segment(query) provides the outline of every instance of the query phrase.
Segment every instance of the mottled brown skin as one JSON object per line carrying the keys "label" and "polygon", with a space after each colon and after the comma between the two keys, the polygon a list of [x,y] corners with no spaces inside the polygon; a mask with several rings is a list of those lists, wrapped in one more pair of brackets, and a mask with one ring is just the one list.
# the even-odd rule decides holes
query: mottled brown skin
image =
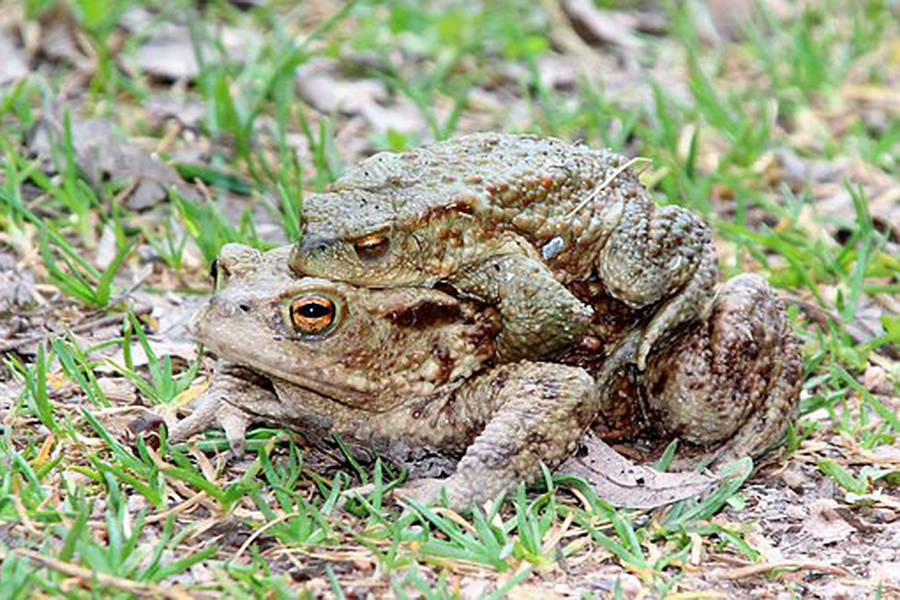
{"label": "mottled brown skin", "polygon": [[[264,254],[232,243],[223,248],[218,260],[219,286],[211,301],[194,319],[195,335],[223,360],[196,413],[173,428],[170,438],[178,441],[219,421],[235,449],[242,449],[245,428],[254,421],[295,428],[317,439],[337,432],[356,450],[373,448],[394,461],[410,467],[412,476],[435,473],[435,461],[444,465],[449,477],[416,481],[411,493],[429,501],[445,486],[451,506],[464,507],[487,500],[522,479],[532,479],[542,462],[554,468],[572,452],[597,410],[592,378],[580,367],[524,361],[493,366],[493,339],[498,329],[497,311],[475,309],[440,291],[425,289],[368,290],[314,278],[296,278],[287,270],[286,247]],[[338,307],[339,315],[329,330],[312,335],[296,330],[288,308],[294,300],[312,295],[327,297]]]}
{"label": "mottled brown skin", "polygon": [[[775,442],[795,413],[799,397],[803,366],[799,341],[793,334],[781,301],[763,278],[754,274],[742,274],[718,286],[707,320],[688,326],[668,337],[648,357],[646,371],[638,372],[630,365],[608,365],[605,360],[576,347],[560,361],[584,367],[594,375],[602,368],[617,369],[606,385],[598,384],[601,391],[599,416],[593,428],[606,440],[646,437],[666,441],[677,438],[705,450],[678,464],[684,465],[701,460],[717,466],[745,455],[758,456]],[[615,348],[621,339],[627,339],[630,324],[638,317],[630,310],[616,312],[614,301],[606,301],[607,319],[595,326],[607,336],[607,344]]]}
{"label": "mottled brown skin", "polygon": [[635,361],[642,370],[655,341],[684,322],[705,317],[716,278],[716,260],[708,227],[679,206],[657,206],[620,155],[551,139],[491,133],[475,134],[401,153],[379,153],[351,169],[325,193],[306,196],[303,207],[304,237],[290,259],[295,272],[372,287],[391,287],[448,282],[464,294],[497,306],[504,320],[496,353],[505,359],[550,357],[576,343],[591,329],[592,307],[576,298],[569,289],[574,282],[599,281],[613,298],[653,316],[646,321]]}
{"label": "mottled brown skin", "polygon": [[[793,334],[784,312],[784,307],[765,280],[757,275],[744,274],[730,280],[718,288],[710,318],[691,329],[690,333],[674,340],[650,360],[643,378],[644,405],[650,418],[665,437],[676,437],[698,445],[725,442],[715,451],[719,463],[768,447],[783,431],[787,423],[794,417],[799,397],[803,366],[799,341]],[[723,431],[723,423],[732,424]]]}
{"label": "mottled brown skin", "polygon": [[[401,493],[432,503],[444,487],[451,507],[467,509],[524,480],[536,479],[541,461],[552,469],[571,453],[585,429],[592,424],[606,438],[655,437],[663,443],[676,436],[706,449],[703,455],[721,461],[766,450],[780,434],[797,401],[801,367],[798,348],[776,296],[762,278],[750,275],[733,279],[718,290],[709,320],[669,340],[650,355],[644,374],[626,363],[640,339],[635,312],[628,309],[596,325],[611,341],[612,350],[581,344],[562,357],[569,364],[523,361],[502,364],[492,344],[502,324],[496,310],[423,287],[374,290],[313,278],[297,278],[286,268],[287,247],[263,254],[243,246],[228,245],[220,253],[218,291],[194,320],[195,333],[221,360],[211,385],[200,400],[197,411],[172,429],[170,439],[178,441],[219,422],[236,451],[242,448],[246,426],[256,422],[297,429],[314,442],[338,432],[354,452],[366,455],[372,449],[407,467],[414,479]],[[313,336],[298,330],[287,308],[295,299],[312,295],[330,298],[339,311],[333,326]],[[610,300],[606,307],[613,315],[618,301]]]}

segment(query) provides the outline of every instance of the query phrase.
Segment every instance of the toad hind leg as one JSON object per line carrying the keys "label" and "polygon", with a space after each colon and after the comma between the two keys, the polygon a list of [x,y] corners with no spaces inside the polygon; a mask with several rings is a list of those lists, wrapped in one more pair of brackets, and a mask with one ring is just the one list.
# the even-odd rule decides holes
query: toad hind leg
{"label": "toad hind leg", "polygon": [[514,253],[502,255],[483,262],[454,277],[450,282],[463,292],[490,304],[496,305],[502,318],[503,328],[497,338],[496,353],[503,362],[510,362],[524,358],[538,360],[547,358],[581,340],[590,326],[593,310],[577,298],[557,280],[540,260],[523,254]]}
{"label": "toad hind leg", "polygon": [[398,491],[398,495],[412,497],[425,503],[436,503],[440,498],[441,489],[445,490],[449,506],[455,509],[465,509],[481,504],[523,480],[534,480],[539,474],[540,462],[553,469],[570,455],[585,430],[595,415],[597,404],[593,378],[580,368],[544,363],[522,362],[498,367],[459,392],[465,395],[456,401],[487,403],[498,407],[491,419],[469,447],[452,475],[444,479],[426,479],[413,481]]}
{"label": "toad hind leg", "polygon": [[802,374],[802,361],[799,343],[793,334],[779,298],[764,279],[753,273],[732,278],[718,289],[709,319],[671,345],[651,355],[645,377],[646,405],[651,418],[666,433],[703,446],[718,445],[707,456],[720,465],[744,455],[758,456],[775,442],[796,410]]}

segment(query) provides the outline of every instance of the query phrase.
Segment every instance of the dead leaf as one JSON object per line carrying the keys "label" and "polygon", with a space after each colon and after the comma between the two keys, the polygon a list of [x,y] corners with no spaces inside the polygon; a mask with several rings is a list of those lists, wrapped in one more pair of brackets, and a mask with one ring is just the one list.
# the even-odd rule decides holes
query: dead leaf
{"label": "dead leaf", "polygon": [[40,18],[40,51],[49,58],[68,62],[74,66],[77,71],[86,72],[92,69],[92,60],[84,54],[80,46],[77,36],[78,27],[71,13],[63,3],[58,3],[55,8],[42,14]]}
{"label": "dead leaf", "polygon": [[15,43],[10,32],[5,30],[0,30],[0,57],[4,57],[0,64],[0,86],[16,81],[29,73],[28,65],[22,51]]}
{"label": "dead leaf", "polygon": [[137,399],[136,387],[132,382],[122,377],[104,377],[97,378],[97,384],[107,398],[119,404],[129,404],[134,403]]}
{"label": "dead leaf", "polygon": [[774,154],[782,170],[782,174],[789,184],[793,184],[794,188],[800,189],[810,182],[823,182],[839,180],[849,168],[849,160],[845,157],[837,157],[832,160],[824,160],[802,157],[793,149],[789,147],[782,147],[774,150]]}
{"label": "dead leaf", "polygon": [[0,429],[2,429],[4,422],[8,416],[7,412],[16,402],[24,387],[24,383],[20,382],[0,382]]}
{"label": "dead leaf", "polygon": [[537,66],[542,86],[547,89],[564,90],[570,90],[575,88],[580,72],[579,66],[573,57],[555,53],[547,53],[537,57]]}
{"label": "dead leaf", "polygon": [[32,303],[36,300],[36,293],[34,289],[34,275],[30,270],[18,268],[15,259],[12,255],[0,251],[0,313],[4,313],[17,308],[23,308]]}
{"label": "dead leaf", "polygon": [[597,494],[615,506],[620,507],[648,509],[666,505],[687,498],[707,493],[715,484],[717,480],[695,472],[661,472],[646,466],[637,465],[616,452],[592,432],[584,436],[583,442],[587,449],[586,456],[570,458],[557,469],[556,475],[579,477],[585,479]]}
{"label": "dead leaf", "polygon": [[344,77],[340,74],[340,66],[336,60],[327,58],[313,58],[299,67],[296,73],[298,89],[302,97],[322,113],[342,112],[346,114],[361,114],[368,104],[386,101],[388,96],[386,86],[381,82],[370,79],[352,79]]}
{"label": "dead leaf", "polygon": [[[157,316],[159,320],[159,329],[147,337],[148,344],[158,359],[165,355],[181,359],[187,364],[197,359],[197,345],[189,331],[190,320],[199,307],[206,302],[206,298],[198,297],[177,299],[170,295],[152,294],[137,290],[130,296],[134,302],[147,307],[147,312]],[[149,358],[141,345],[134,339],[131,350],[133,366],[141,367],[147,364]],[[112,362],[120,365],[124,364],[124,358],[120,347],[109,357]],[[97,372],[117,374],[116,370],[104,364],[97,366]]]}
{"label": "dead leaf", "polygon": [[134,58],[135,63],[143,72],[162,79],[177,81],[182,79],[191,80],[199,74],[199,66],[190,37],[189,30],[185,27],[177,27],[173,26],[154,36],[138,49]]}
{"label": "dead leaf", "polygon": [[804,530],[812,536],[821,540],[826,543],[841,540],[853,533],[855,529],[841,517],[836,509],[840,506],[836,501],[830,498],[818,498],[809,504],[809,515],[803,525]]}
{"label": "dead leaf", "polygon": [[815,597],[824,600],[864,600],[872,597],[870,590],[862,586],[837,580],[832,580],[810,590],[815,594]]}
{"label": "dead leaf", "polygon": [[612,44],[630,52],[636,52],[641,50],[645,44],[634,34],[632,27],[636,22],[628,13],[601,9],[591,0],[563,0],[561,4],[564,11],[572,22],[574,27],[581,37],[589,43],[598,44]]}
{"label": "dead leaf", "polygon": [[96,249],[95,263],[101,270],[105,270],[113,261],[117,252],[117,242],[114,229],[110,223],[103,227],[101,236]]}
{"label": "dead leaf", "polygon": [[339,112],[348,115],[361,115],[375,131],[385,131],[389,129],[404,132],[419,132],[425,130],[425,124],[416,107],[408,99],[400,98],[390,101],[387,88],[382,82],[372,79],[349,78],[343,75],[338,60],[318,56],[306,62],[297,69],[296,76],[298,92],[302,98],[322,113],[329,114]]}
{"label": "dead leaf", "polygon": [[[168,22],[162,23],[155,22],[155,18],[146,8],[136,7],[129,10],[122,19],[122,25],[132,33],[147,36],[145,41],[137,50],[133,57],[122,58],[122,64],[125,69],[133,72],[137,69],[154,77],[170,81],[193,80],[200,72],[196,51],[189,27],[183,19],[177,23]],[[248,47],[259,42],[260,38],[259,32],[231,27],[221,27],[216,33],[218,41],[227,61],[240,64],[247,52]],[[207,60],[223,60],[218,48],[202,42],[200,50]],[[194,14],[188,13],[184,18],[197,18]]]}
{"label": "dead leaf", "polygon": [[[159,125],[169,119],[175,119],[187,128],[193,129],[198,126],[205,113],[205,106],[195,98],[183,97],[170,93],[163,92],[149,97],[144,105],[150,119]],[[200,158],[195,156],[188,159],[193,162],[199,162]]]}
{"label": "dead leaf", "polygon": [[623,597],[632,600],[646,597],[646,593],[639,579],[618,565],[601,565],[593,566],[585,576],[586,587],[595,591],[595,597],[609,598],[614,596],[614,591],[618,586],[621,590]]}
{"label": "dead leaf", "polygon": [[884,444],[875,447],[870,450],[862,452],[866,461],[875,464],[883,466],[888,466],[896,468],[900,468],[900,447],[888,444]]}
{"label": "dead leaf", "polygon": [[841,88],[841,93],[847,100],[861,103],[869,107],[875,107],[896,116],[900,116],[900,103],[897,102],[897,90],[887,86],[848,84]]}
{"label": "dead leaf", "polygon": [[[127,207],[133,210],[143,209],[167,198],[166,186],[175,186],[181,194],[192,199],[198,198],[195,190],[184,182],[174,168],[115,133],[111,123],[100,119],[82,120],[72,116],[71,121],[72,144],[75,151],[77,165],[96,186],[104,176],[134,178],[134,186],[125,202]],[[48,164],[47,169],[52,158],[51,147],[59,146],[64,136],[63,118],[59,114],[47,114],[32,134],[29,146],[34,153],[45,158]]]}
{"label": "dead leaf", "polygon": [[880,366],[869,364],[863,376],[863,384],[871,393],[888,395],[894,392],[894,385],[887,370]]}
{"label": "dead leaf", "polygon": [[493,592],[494,587],[490,581],[478,578],[469,578],[464,583],[462,588],[459,593],[461,598],[464,600],[473,600],[483,598],[489,595],[492,590]]}
{"label": "dead leaf", "polygon": [[544,586],[529,584],[519,584],[509,590],[507,597],[510,600],[563,600],[569,596],[565,595],[553,591]]}
{"label": "dead leaf", "polygon": [[764,562],[771,563],[777,563],[785,560],[782,550],[773,545],[772,540],[758,531],[751,531],[746,534],[745,539],[761,556]]}
{"label": "dead leaf", "polygon": [[782,470],[780,474],[782,481],[790,488],[796,492],[801,492],[810,482],[809,478],[803,471],[799,464],[795,462],[791,462],[787,467]]}

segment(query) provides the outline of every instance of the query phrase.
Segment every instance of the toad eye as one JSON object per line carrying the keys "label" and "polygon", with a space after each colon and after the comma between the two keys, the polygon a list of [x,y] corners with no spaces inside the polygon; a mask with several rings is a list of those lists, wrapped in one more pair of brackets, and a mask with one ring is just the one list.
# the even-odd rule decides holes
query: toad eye
{"label": "toad eye", "polygon": [[357,255],[364,260],[369,260],[382,257],[387,252],[389,245],[389,240],[384,234],[371,234],[355,241],[354,245]]}
{"label": "toad eye", "polygon": [[329,330],[336,321],[337,310],[334,302],[329,298],[319,295],[309,295],[296,298],[290,304],[290,318],[292,326],[299,332],[306,334],[320,334]]}

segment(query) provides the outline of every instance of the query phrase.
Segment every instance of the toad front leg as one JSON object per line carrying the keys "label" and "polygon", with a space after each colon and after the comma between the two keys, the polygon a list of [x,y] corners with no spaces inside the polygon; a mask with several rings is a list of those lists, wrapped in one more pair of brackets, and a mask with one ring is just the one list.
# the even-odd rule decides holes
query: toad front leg
{"label": "toad front leg", "polygon": [[583,303],[558,281],[542,262],[526,254],[510,253],[489,259],[455,276],[451,282],[464,293],[497,306],[504,325],[496,340],[496,356],[504,362],[511,362],[525,358],[539,360],[548,358],[582,339],[590,326],[593,310]]}
{"label": "toad front leg", "polygon": [[645,369],[647,356],[659,339],[685,321],[705,319],[708,314],[717,271],[715,250],[708,227],[687,211],[677,206],[656,207],[650,202],[628,201],[618,225],[602,248],[597,266],[599,277],[612,295],[635,309],[661,303],[645,329],[636,359],[639,370]]}
{"label": "toad front leg", "polygon": [[254,413],[264,415],[281,413],[279,401],[268,379],[250,370],[226,361],[220,360],[217,364],[210,385],[194,402],[196,408],[191,415],[173,425],[169,433],[169,440],[173,442],[185,441],[193,435],[207,430],[216,425],[221,426],[232,450],[238,456],[243,453],[245,445],[245,434],[248,426],[253,423],[266,421],[266,419],[256,417]]}
{"label": "toad front leg", "polygon": [[496,410],[482,431],[468,448],[453,474],[444,479],[425,479],[413,481],[397,491],[398,496],[412,497],[426,503],[437,503],[444,489],[450,508],[465,509],[481,504],[524,480],[535,480],[538,476],[541,462],[553,469],[572,453],[582,435],[596,414],[597,404],[593,378],[580,368],[544,363],[521,362],[496,368],[468,384],[457,393],[454,401],[483,406],[495,406]]}

